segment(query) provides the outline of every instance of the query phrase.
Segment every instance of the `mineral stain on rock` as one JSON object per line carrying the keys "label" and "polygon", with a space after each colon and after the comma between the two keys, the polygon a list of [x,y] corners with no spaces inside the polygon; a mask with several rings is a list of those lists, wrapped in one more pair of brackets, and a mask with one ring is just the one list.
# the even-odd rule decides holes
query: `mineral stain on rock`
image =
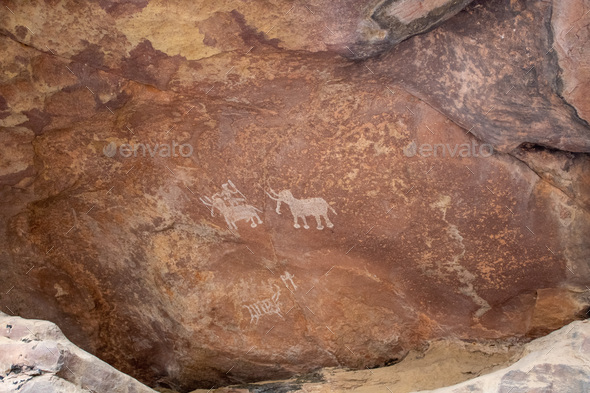
{"label": "mineral stain on rock", "polygon": [[[439,340],[505,345],[537,338],[581,318],[588,311],[590,278],[590,128],[587,123],[584,31],[587,2],[419,0],[295,4],[285,1],[225,1],[194,4],[172,1],[8,3],[0,17],[0,143],[0,258],[5,276],[0,298],[3,312],[56,322],[73,343],[149,386],[184,391],[230,385],[263,391],[304,389],[307,383],[329,384],[331,380],[299,381],[288,379],[329,367],[355,369],[364,376],[393,359],[411,359]],[[557,366],[535,372],[537,382],[543,372],[579,375]],[[368,384],[355,373],[343,386]],[[161,154],[172,146],[189,146],[180,154]],[[472,154],[475,146],[485,146],[487,154]],[[506,364],[504,354],[491,363]]]}

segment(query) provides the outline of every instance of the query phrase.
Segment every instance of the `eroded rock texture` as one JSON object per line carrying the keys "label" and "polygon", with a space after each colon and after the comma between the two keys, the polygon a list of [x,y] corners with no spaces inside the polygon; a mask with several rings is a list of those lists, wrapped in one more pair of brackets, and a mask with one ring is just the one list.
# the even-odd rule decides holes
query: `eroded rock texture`
{"label": "eroded rock texture", "polygon": [[433,393],[451,393],[472,392],[479,393],[513,391],[536,391],[580,393],[590,390],[590,383],[588,376],[590,372],[589,360],[590,346],[589,323],[586,321],[573,323],[546,337],[534,341],[526,347],[525,356],[512,366],[458,385],[431,391]]}
{"label": "eroded rock texture", "polygon": [[[339,392],[362,393],[385,391],[401,393],[417,392],[424,393],[479,393],[534,392],[584,393],[590,389],[588,378],[590,371],[589,355],[590,335],[590,322],[576,321],[543,338],[537,339],[523,346],[507,346],[503,347],[468,344],[463,347],[457,342],[436,342],[421,356],[410,355],[399,364],[374,370],[323,370],[318,373],[284,381],[235,386],[217,389],[212,393],[245,393],[260,392],[325,393]],[[433,390],[423,390],[428,385],[443,386],[453,379],[463,379],[468,381]],[[207,393],[206,390],[197,390],[192,393]]]}
{"label": "eroded rock texture", "polygon": [[[560,51],[575,46],[574,36],[555,39],[569,21],[582,32],[589,22],[587,3],[576,3],[583,18],[559,17],[550,2],[500,1],[474,2],[438,28],[400,43],[388,52],[360,63],[341,56],[346,46],[364,56],[383,51],[393,30],[375,33],[379,38],[364,45],[357,33],[376,3],[208,2],[194,5],[176,1],[6,3],[1,17],[0,95],[2,214],[0,259],[6,272],[0,302],[5,312],[55,321],[73,342],[143,382],[181,390],[288,376],[325,366],[370,367],[392,362],[429,340],[451,336],[475,340],[538,336],[583,316],[588,300],[590,245],[589,165],[590,129],[585,121],[583,72],[566,66]],[[416,34],[456,12],[465,2],[391,1],[387,12],[422,23]],[[587,61],[582,48],[566,61]]]}
{"label": "eroded rock texture", "polygon": [[75,346],[67,339],[56,325],[47,321],[29,320],[0,313],[1,334],[0,339],[0,392],[40,393],[77,393],[93,391],[98,392],[131,393],[151,393],[156,392],[142,384]]}

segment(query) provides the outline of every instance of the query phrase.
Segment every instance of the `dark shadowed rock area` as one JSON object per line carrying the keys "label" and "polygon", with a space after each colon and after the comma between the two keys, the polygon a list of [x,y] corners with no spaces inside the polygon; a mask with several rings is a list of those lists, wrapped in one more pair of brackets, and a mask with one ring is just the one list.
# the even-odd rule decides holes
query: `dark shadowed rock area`
{"label": "dark shadowed rock area", "polygon": [[284,1],[50,1],[40,2],[3,1],[0,19],[0,262],[5,276],[0,289],[0,310],[11,315],[51,321],[76,345],[151,387],[186,391],[308,375],[326,367],[362,369],[391,365],[439,340],[505,344],[527,342],[587,316],[590,299],[590,186],[589,1],[492,0],[488,1],[430,0],[299,2]]}

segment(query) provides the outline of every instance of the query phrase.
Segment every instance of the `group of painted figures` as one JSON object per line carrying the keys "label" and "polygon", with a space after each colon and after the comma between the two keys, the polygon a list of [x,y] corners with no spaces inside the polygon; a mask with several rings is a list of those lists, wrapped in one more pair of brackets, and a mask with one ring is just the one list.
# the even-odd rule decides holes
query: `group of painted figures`
{"label": "group of painted figures", "polygon": [[[227,183],[222,184],[222,190],[209,197],[200,198],[203,204],[209,207],[213,217],[216,211],[223,215],[229,228],[237,231],[237,222],[243,220],[250,222],[250,226],[254,228],[263,222],[257,213],[262,213],[262,211],[247,203],[247,199],[229,179]],[[273,200],[277,202],[276,213],[281,215],[280,208],[282,203],[288,205],[293,216],[295,228],[300,228],[299,220],[301,219],[304,229],[309,229],[307,222],[306,217],[313,216],[316,221],[318,230],[324,229],[322,222],[322,217],[328,229],[334,226],[328,216],[328,210],[335,214],[335,210],[322,198],[318,198],[296,199],[293,195],[290,190],[284,190],[277,193],[271,187],[266,194]]]}

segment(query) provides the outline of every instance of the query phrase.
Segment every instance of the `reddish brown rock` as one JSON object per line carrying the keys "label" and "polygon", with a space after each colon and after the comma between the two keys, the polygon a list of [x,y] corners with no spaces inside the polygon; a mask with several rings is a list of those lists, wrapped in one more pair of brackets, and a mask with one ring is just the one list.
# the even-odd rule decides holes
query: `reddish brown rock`
{"label": "reddish brown rock", "polygon": [[590,99],[587,93],[590,88],[590,53],[588,47],[590,36],[588,29],[588,19],[590,12],[590,2],[581,0],[566,3],[554,1],[551,21],[554,43],[553,47],[557,54],[560,70],[561,93],[565,100],[575,108],[578,115],[586,121],[590,121]]}
{"label": "reddish brown rock", "polygon": [[584,305],[579,303],[579,300],[569,291],[565,289],[555,288],[537,290],[536,301],[531,322],[530,333],[536,336],[544,335],[556,330],[574,320],[576,316],[576,313],[585,312]]}
{"label": "reddish brown rock", "polygon": [[[550,4],[530,2],[475,4],[437,29],[399,44],[392,52],[364,63],[350,61],[307,40],[315,34],[307,23],[294,24],[303,8],[282,10],[280,5],[223,3],[192,13],[175,2],[135,4],[116,10],[106,3],[13,6],[4,19],[0,44],[7,54],[0,90],[4,99],[2,124],[14,149],[2,157],[1,257],[6,267],[6,290],[0,290],[0,304],[17,314],[56,321],[75,343],[146,383],[182,390],[289,376],[326,366],[371,367],[394,362],[431,339],[453,336],[471,340],[522,338],[536,334],[554,314],[536,295],[560,288],[575,300],[557,320],[566,323],[583,311],[587,298],[590,221],[587,202],[588,128],[560,98],[556,87],[557,63],[540,57],[549,45],[549,33],[538,20],[550,21]],[[531,80],[513,95],[505,94],[506,75],[528,63],[537,65]],[[35,35],[19,36],[15,26],[34,26]],[[537,29],[535,34],[515,35],[515,30]],[[81,27],[65,28],[76,15]],[[286,39],[289,28],[302,33]],[[497,37],[500,31],[509,31],[506,41]],[[526,56],[514,48],[528,47]]]}
{"label": "reddish brown rock", "polygon": [[[467,131],[505,152],[512,151],[523,143],[527,143],[574,152],[590,152],[590,136],[588,125],[561,96],[558,58],[553,48],[555,34],[538,20],[551,21],[552,9],[550,2],[499,1],[471,6],[431,33],[417,36],[398,45],[386,57],[370,61],[366,64],[374,73],[391,76],[383,82],[400,84],[419,98],[443,112]],[[584,37],[568,36],[567,41],[571,46],[584,47]],[[578,60],[571,56],[571,62],[583,69],[588,57],[583,55],[583,48]],[[570,20],[577,27],[585,22]],[[566,81],[574,77],[566,73]],[[358,71],[364,73],[368,70],[364,67]],[[584,71],[579,70],[580,79]],[[578,91],[585,92],[584,86]]]}
{"label": "reddish brown rock", "polygon": [[[465,344],[454,342],[434,342],[425,353],[411,353],[400,363],[384,368],[369,370],[357,370],[329,369],[316,373],[287,380],[235,386],[208,390],[213,393],[247,393],[253,391],[286,391],[296,393],[320,393],[343,392],[360,393],[386,391],[401,393],[464,393],[469,392],[486,393],[491,392],[498,393],[517,389],[525,391],[553,391],[557,389],[570,393],[585,393],[589,386],[587,375],[590,371],[588,352],[590,346],[588,321],[583,322],[577,321],[559,330],[525,345],[513,345],[499,346],[495,343],[485,345]],[[206,388],[191,393],[208,393]]]}

